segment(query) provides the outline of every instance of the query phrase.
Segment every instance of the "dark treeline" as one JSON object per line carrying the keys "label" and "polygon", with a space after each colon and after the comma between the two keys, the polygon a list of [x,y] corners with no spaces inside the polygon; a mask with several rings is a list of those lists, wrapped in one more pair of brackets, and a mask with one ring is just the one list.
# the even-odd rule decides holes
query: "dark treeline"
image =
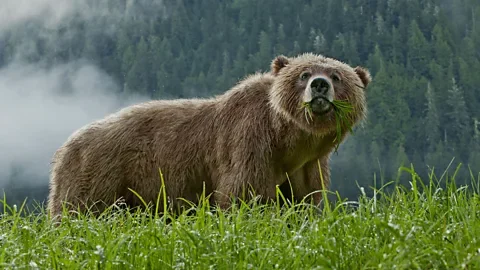
{"label": "dark treeline", "polygon": [[[342,195],[352,197],[359,192],[355,182],[367,187],[373,184],[375,174],[378,182],[396,179],[399,166],[413,164],[422,177],[427,177],[429,167],[439,168],[435,172],[440,175],[454,157],[453,167],[460,163],[470,166],[475,174],[480,168],[480,142],[478,122],[480,118],[480,18],[480,2],[475,0],[348,0],[301,1],[281,0],[264,0],[196,1],[190,0],[162,1],[148,0],[136,1],[133,7],[124,0],[108,0],[99,4],[89,0],[94,9],[103,9],[107,16],[93,16],[87,20],[82,13],[71,17],[62,25],[49,29],[39,29],[33,24],[12,29],[0,42],[0,65],[6,65],[20,54],[28,61],[54,65],[82,58],[90,60],[114,77],[121,84],[123,93],[141,93],[154,99],[185,97],[204,97],[222,93],[247,74],[261,70],[267,70],[273,57],[279,54],[291,56],[304,52],[315,52],[338,58],[352,65],[363,65],[370,69],[374,79],[368,90],[369,118],[341,148],[338,154],[333,156],[332,172],[334,189],[339,189]],[[466,182],[470,174],[465,168],[457,180]],[[402,183],[408,184],[409,176],[402,177]]]}

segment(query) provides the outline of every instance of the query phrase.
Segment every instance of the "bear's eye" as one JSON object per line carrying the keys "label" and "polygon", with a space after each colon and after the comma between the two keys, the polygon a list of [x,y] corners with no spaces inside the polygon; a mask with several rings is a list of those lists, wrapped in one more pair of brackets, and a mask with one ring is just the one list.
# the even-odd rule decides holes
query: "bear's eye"
{"label": "bear's eye", "polygon": [[301,79],[301,80],[305,80],[309,78],[311,75],[309,72],[304,72],[303,74],[302,72]]}
{"label": "bear's eye", "polygon": [[339,82],[341,80],[339,75],[335,73],[331,75],[331,77],[334,82]]}

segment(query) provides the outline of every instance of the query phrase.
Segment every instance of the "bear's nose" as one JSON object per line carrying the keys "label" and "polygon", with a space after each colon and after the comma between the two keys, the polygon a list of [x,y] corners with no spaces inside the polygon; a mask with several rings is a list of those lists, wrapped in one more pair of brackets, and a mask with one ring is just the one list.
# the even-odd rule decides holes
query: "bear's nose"
{"label": "bear's nose", "polygon": [[311,86],[312,91],[318,94],[322,95],[326,95],[330,89],[330,83],[324,78],[317,78],[312,81],[310,86]]}

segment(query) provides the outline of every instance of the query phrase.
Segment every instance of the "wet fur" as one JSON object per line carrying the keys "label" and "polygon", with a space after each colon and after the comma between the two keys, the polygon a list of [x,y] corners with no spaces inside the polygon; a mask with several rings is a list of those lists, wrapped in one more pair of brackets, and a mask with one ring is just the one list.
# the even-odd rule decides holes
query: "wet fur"
{"label": "wet fur", "polygon": [[[295,199],[300,199],[310,193],[321,189],[318,165],[321,165],[325,187],[329,186],[329,156],[334,148],[335,128],[335,119],[317,119],[312,123],[307,123],[299,99],[302,93],[297,84],[298,76],[302,70],[320,65],[320,69],[334,69],[341,73],[344,79],[338,93],[351,101],[357,109],[354,118],[357,122],[364,117],[366,112],[365,97],[362,89],[356,85],[367,86],[370,81],[369,72],[362,68],[357,70],[336,60],[313,54],[305,54],[296,58],[278,57],[272,62],[271,72],[250,75],[224,94],[208,99],[200,99],[165,101],[152,101],[128,107],[101,120],[92,123],[75,132],[55,154],[52,164],[48,209],[53,216],[61,215],[63,201],[85,210],[85,204],[102,201],[96,208],[100,211],[120,197],[129,206],[142,206],[141,202],[129,189],[135,190],[145,201],[155,203],[161,185],[159,168],[163,174],[171,207],[183,206],[181,198],[196,202],[205,187],[206,194],[214,193],[210,200],[224,208],[230,205],[229,195],[240,197],[245,193],[244,187],[252,186],[257,195],[261,195],[264,201],[275,198],[275,186],[280,185],[283,192],[289,192],[290,187],[286,180],[286,173],[290,178]],[[318,192],[312,198],[316,204],[322,199]]]}

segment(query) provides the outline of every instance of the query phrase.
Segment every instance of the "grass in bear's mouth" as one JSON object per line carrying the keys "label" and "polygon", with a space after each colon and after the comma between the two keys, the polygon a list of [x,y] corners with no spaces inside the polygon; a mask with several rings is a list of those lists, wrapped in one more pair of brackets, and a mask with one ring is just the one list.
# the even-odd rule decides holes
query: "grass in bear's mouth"
{"label": "grass in bear's mouth", "polygon": [[312,122],[313,120],[313,114],[311,106],[309,102],[303,102],[301,108],[302,109],[304,110],[305,116],[307,123],[309,123],[309,118]]}
{"label": "grass in bear's mouth", "polygon": [[[342,127],[345,126],[348,128],[351,133],[353,133],[352,126],[353,128],[353,122],[350,116],[353,111],[353,106],[348,101],[344,100],[333,100],[331,103],[333,107],[335,115],[336,123],[336,136],[333,142],[337,142],[335,146],[335,151],[337,151],[339,146],[340,137],[342,133]],[[313,114],[311,106],[309,102],[303,102],[301,108],[304,109],[306,119],[308,124],[309,120],[313,121]]]}

